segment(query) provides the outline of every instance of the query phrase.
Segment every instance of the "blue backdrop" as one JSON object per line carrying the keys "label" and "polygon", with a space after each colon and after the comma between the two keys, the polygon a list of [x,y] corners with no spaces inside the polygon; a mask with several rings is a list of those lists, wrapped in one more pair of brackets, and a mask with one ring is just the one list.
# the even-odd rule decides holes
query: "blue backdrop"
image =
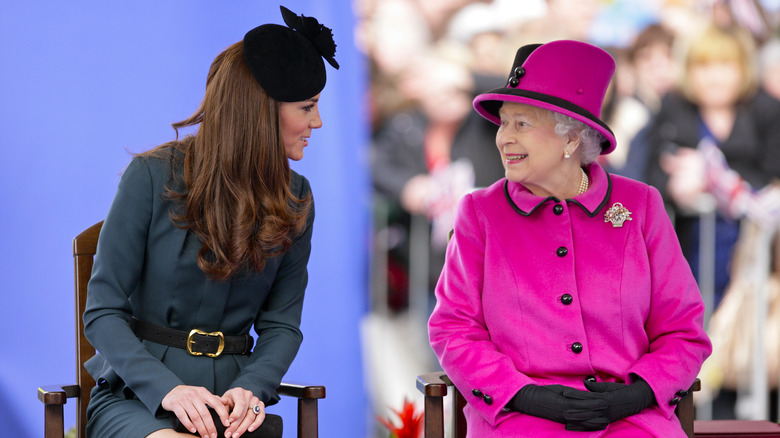
{"label": "blue backdrop", "polygon": [[[214,56],[254,26],[267,22],[282,23],[277,2],[260,1],[138,0],[131,2],[31,0],[1,3],[0,8],[0,226],[4,236],[0,258],[2,302],[0,318],[0,435],[20,437],[42,437],[43,406],[36,400],[37,385],[73,382],[75,374],[73,280],[71,240],[79,231],[103,218],[115,192],[121,170],[129,162],[129,153],[145,150],[174,137],[170,124],[191,115],[202,98],[207,70]],[[340,71],[328,69],[329,81],[320,101],[324,127],[314,133],[304,160],[292,166],[311,180],[318,208],[303,325],[304,341],[300,352],[285,380],[325,384],[328,396],[320,405],[320,432],[323,437],[365,437],[368,401],[363,388],[357,322],[366,310],[367,239],[369,191],[366,151],[367,127],[363,97],[367,74],[362,58],[354,46],[351,0],[284,0],[284,4],[296,13],[315,17],[334,30]],[[270,410],[294,419],[295,401],[285,401]],[[72,404],[67,410],[67,428],[74,424]],[[295,429],[288,419],[286,437],[294,436]]]}

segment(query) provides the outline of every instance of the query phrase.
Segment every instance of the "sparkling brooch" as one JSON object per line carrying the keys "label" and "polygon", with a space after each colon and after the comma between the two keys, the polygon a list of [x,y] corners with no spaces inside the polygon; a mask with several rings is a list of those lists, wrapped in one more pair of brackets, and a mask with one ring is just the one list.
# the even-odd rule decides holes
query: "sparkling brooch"
{"label": "sparkling brooch", "polygon": [[630,216],[631,212],[626,209],[621,203],[615,203],[605,214],[604,218],[604,222],[611,222],[614,227],[622,227],[624,222],[632,220]]}

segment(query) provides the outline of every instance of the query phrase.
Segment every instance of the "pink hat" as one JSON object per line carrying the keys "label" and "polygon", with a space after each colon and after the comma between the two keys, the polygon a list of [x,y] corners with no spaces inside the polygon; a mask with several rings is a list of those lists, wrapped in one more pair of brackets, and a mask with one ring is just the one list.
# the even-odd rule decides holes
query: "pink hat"
{"label": "pink hat", "polygon": [[473,102],[474,107],[479,114],[494,123],[500,124],[498,113],[502,102],[514,102],[526,104],[564,114],[582,122],[603,134],[606,139],[602,144],[602,154],[607,154],[615,150],[616,142],[614,135],[608,126],[600,119],[602,106],[606,92],[615,69],[615,61],[606,51],[586,43],[568,40],[560,40],[542,44],[525,45],[518,50],[506,86],[478,95]]}

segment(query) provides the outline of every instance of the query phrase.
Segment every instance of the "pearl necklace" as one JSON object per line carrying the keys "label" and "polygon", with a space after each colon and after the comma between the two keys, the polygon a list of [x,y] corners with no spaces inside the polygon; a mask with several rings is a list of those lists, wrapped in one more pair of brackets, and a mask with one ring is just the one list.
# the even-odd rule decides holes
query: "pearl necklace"
{"label": "pearl necklace", "polygon": [[586,173],[583,168],[580,168],[581,172],[581,181],[580,181],[578,190],[577,195],[584,193],[589,187],[589,179]]}

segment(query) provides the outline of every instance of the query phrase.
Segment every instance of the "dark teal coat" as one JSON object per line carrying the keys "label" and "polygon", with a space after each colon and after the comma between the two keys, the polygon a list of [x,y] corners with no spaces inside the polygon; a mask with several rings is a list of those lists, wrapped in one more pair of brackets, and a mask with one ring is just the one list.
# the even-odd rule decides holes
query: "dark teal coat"
{"label": "dark teal coat", "polygon": [[[197,265],[197,253],[201,245],[193,233],[176,227],[169,217],[170,202],[164,199],[165,186],[172,183],[172,169],[168,159],[136,157],[129,165],[121,179],[116,196],[103,225],[98,244],[84,317],[86,336],[99,353],[85,365],[99,385],[108,385],[114,394],[129,398],[135,395],[153,414],[157,413],[163,398],[174,387],[181,384],[202,386],[219,396],[232,387],[240,387],[251,391],[268,405],[279,400],[275,391],[297,352],[303,337],[299,328],[305,289],[314,215],[313,202],[305,232],[294,240],[293,246],[284,255],[269,259],[263,272],[248,272],[231,280],[215,281],[208,278]],[[258,336],[252,355],[223,355],[217,358],[189,355],[185,350],[137,339],[127,323],[132,316],[151,323],[187,331],[196,328],[209,332],[218,330],[228,335],[248,333],[253,326]],[[296,196],[303,197],[310,193],[309,182],[293,171],[290,185]]]}

